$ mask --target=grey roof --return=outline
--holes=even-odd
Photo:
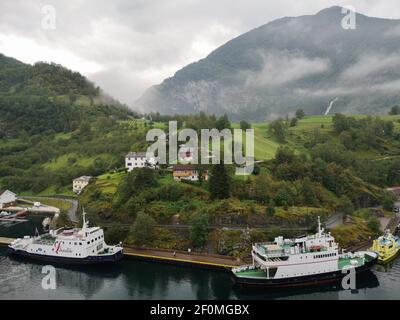
[[[0,196],[4,193],[8,191],[9,192],[13,194],[13,195],[17,195],[16,194],[9,190],[0,190]]]
[[[92,176],[82,176],[74,179],[75,180],[79,180],[89,182],[91,180]]]
[[[126,158],[137,157],[145,158],[146,156],[146,152],[129,152],[126,156]]]
[[[206,166],[199,164],[177,164],[173,165],[173,171],[179,171],[196,170],[200,170],[202,168],[206,168]]]

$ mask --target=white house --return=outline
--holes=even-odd
[[[82,177],[75,178],[73,181],[73,192],[79,194],[80,194],[83,189],[87,186],[92,178],[91,176],[80,176]]]
[[[129,171],[133,170],[135,168],[142,168],[147,167],[155,169],[157,166],[158,159],[152,154],[147,155],[146,152],[129,152],[125,157],[125,166],[128,170]]]
[[[6,191],[0,191],[0,209],[1,209],[14,204],[15,203],[17,198],[15,193],[12,192],[8,190],[4,190]]]

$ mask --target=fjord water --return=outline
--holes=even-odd
[[[400,299],[400,258],[387,267],[377,266],[372,271],[357,279],[357,290],[345,290],[335,287],[331,287],[271,292],[246,288],[240,289],[233,286],[229,274],[224,272],[138,261],[129,259],[124,259],[118,264],[111,266],[66,267],[56,267],[56,290],[44,290],[41,285],[43,277],[42,270],[43,264],[13,259],[7,256],[5,247],[0,245],[0,299],[172,299],[386,299]],[[30,218],[30,222],[8,227],[0,226],[0,236],[16,237],[34,233],[35,228],[41,228],[41,217]]]

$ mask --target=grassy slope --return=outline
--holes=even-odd
[[[40,197],[28,197],[25,199],[36,202],[40,202],[42,204],[59,208],[60,210],[65,211],[69,210],[71,206],[71,204],[69,201],[61,199],[44,198]]]
[[[126,173],[106,173],[96,178],[96,184],[100,187],[102,192],[106,194],[114,194],[117,190],[118,185],[125,174]]]
[[[287,145],[298,152],[307,152],[303,145],[305,138],[311,136],[315,130],[319,130],[322,133],[332,133],[332,120],[333,116],[307,116],[299,121],[297,126],[289,128],[287,140]],[[261,160],[265,160],[272,159],[275,155],[276,151],[280,145],[268,133],[268,123],[254,123],[252,126],[255,132],[255,158]],[[400,116],[380,116],[381,119],[386,120],[394,120],[395,128],[396,130],[400,130]],[[359,152],[358,155],[367,157],[375,155],[368,153],[363,153]],[[363,115],[353,115],[357,118],[366,117]],[[237,123],[232,127],[238,128]]]
[[[328,133],[332,132],[332,116],[307,116],[299,121],[297,126],[290,128],[286,145],[292,148],[298,152],[308,152],[304,147],[304,142],[308,140],[316,129],[323,133]],[[272,159],[280,145],[268,134],[268,123],[255,123],[251,125],[255,131],[255,159],[264,160]],[[68,158],[76,158],[76,164],[85,167],[91,165],[96,157],[85,157],[75,153],[68,153],[53,159],[42,165],[45,169],[58,170],[68,166]],[[111,193],[115,191],[121,175],[106,174],[97,178],[99,183],[103,184],[106,191]],[[125,121],[120,121],[120,124],[132,129],[144,129],[145,125],[143,120],[129,120]],[[54,187],[51,186],[39,194],[41,195],[62,194],[71,195],[70,186],[67,186],[59,192],[55,192]],[[396,129],[400,131],[400,116],[381,116],[382,119],[389,120],[394,120]],[[8,146],[20,143],[19,139],[0,140],[0,147]],[[386,156],[372,154],[365,152],[360,152],[356,154],[361,157],[369,157],[379,159]],[[55,140],[65,140],[71,137],[71,133],[60,133],[55,136]],[[154,123],[153,128],[159,128],[166,129],[166,125],[159,123]],[[105,154],[98,155],[106,160],[111,155]],[[233,127],[238,128],[238,124],[234,122]],[[167,176],[164,182],[169,182]],[[355,117],[363,117],[360,115],[355,115]],[[146,126],[150,129],[150,125]],[[110,179],[106,178],[110,175]]]

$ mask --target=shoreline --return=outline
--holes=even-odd
[[[242,265],[244,262],[233,257],[227,256],[200,253],[177,251],[175,255],[173,250],[161,249],[140,248],[130,247],[128,246],[123,248],[124,249],[123,253],[126,258],[150,261],[179,265],[202,267],[204,268],[226,270]],[[0,245],[8,245],[15,239],[10,238],[0,237]]]

